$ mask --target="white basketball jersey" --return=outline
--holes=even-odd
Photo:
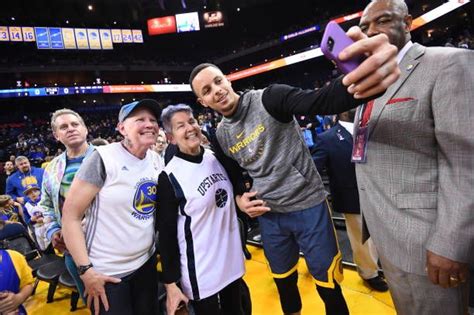
[[[163,167],[156,152],[148,150],[145,158],[141,160],[131,154],[119,142],[96,148],[104,163],[106,172],[106,181],[86,213],[86,245],[90,259],[96,270],[107,275],[121,276],[131,273],[143,265],[151,256],[154,252],[154,217],[156,197],[156,186],[158,177]]]
[[[243,254],[232,186],[227,174],[212,152],[205,150],[202,163],[194,163],[175,156],[164,169],[168,176],[179,201],[178,220],[178,240],[180,252],[181,274],[181,283],[184,294],[191,299],[200,300],[215,294],[234,281],[243,276],[245,271]]]

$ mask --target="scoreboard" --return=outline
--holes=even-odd
[[[108,94],[133,93],[180,92],[191,92],[190,84],[157,84],[153,85],[107,85],[103,86],[99,85],[87,86],[57,87],[42,87],[26,88],[6,89],[0,90],[0,99],[5,98],[37,97],[58,96],[93,94]]]

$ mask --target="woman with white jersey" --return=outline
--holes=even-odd
[[[88,306],[97,314],[154,315],[158,313],[156,259],[154,241],[154,228],[157,178],[163,168],[163,164],[156,153],[149,148],[155,143],[159,128],[160,105],[155,100],[141,100],[123,106],[120,111],[117,129],[125,139],[121,142],[98,147],[82,165],[75,177],[63,207],[63,232],[65,243],[78,267],[78,271],[84,283]],[[81,223],[84,214],[86,221],[84,232]]]
[[[177,145],[178,151],[166,166],[159,177],[157,193],[158,197],[157,217],[159,230],[159,239],[164,281],[167,292],[167,314],[172,314],[189,301],[197,315],[244,314],[244,305],[249,305],[249,296],[244,294],[246,285],[242,278],[245,272],[244,261],[232,184],[224,168],[211,151],[201,147],[201,130],[189,106],[180,104],[164,108],[161,118],[164,128],[172,143]]]

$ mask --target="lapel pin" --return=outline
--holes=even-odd
[[[413,69],[413,65],[411,64],[407,66],[406,70],[409,71],[412,69]]]

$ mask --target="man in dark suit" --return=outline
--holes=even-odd
[[[317,136],[312,155],[320,175],[325,168],[330,179],[330,187],[333,203],[333,209],[338,212],[343,213],[346,221],[346,227],[348,236],[351,246],[355,263],[359,274],[371,288],[377,291],[384,292],[388,290],[388,286],[382,277],[378,273],[377,261],[378,257],[376,252],[375,247],[370,239],[366,242],[362,244],[362,233],[361,229],[362,225],[360,213],[359,198],[354,165],[351,161],[351,156],[353,144],[352,136],[354,111],[342,113],[338,115],[339,120],[335,126]]]

